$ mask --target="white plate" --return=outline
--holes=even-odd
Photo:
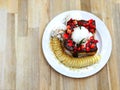
[[[43,52],[46,58],[46,59],[52,68],[53,68],[58,72],[66,76],[74,78],[81,78],[90,76],[96,73],[102,69],[105,65],[109,59],[111,52],[112,48],[112,44],[111,37],[107,28],[105,25],[99,18],[92,14],[88,12],[76,10],[72,11],[63,12],[63,13],[58,15],[50,21],[45,30],[43,35],[42,44]],[[75,13],[76,15],[80,14],[84,20],[93,19],[96,21],[96,26],[97,30],[96,37],[99,41],[98,46],[98,52],[101,56],[101,58],[98,63],[92,65],[84,68],[76,69],[71,69],[65,66],[57,60],[57,59],[52,51],[50,47],[50,41],[51,31],[60,25],[62,25],[65,21],[66,16],[70,14],[71,13]]]

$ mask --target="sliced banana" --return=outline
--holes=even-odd
[[[51,39],[51,43],[52,49],[55,55],[58,59],[60,62],[69,67],[75,68],[79,68],[89,66],[96,63],[96,61],[97,63],[100,58],[100,55],[89,56],[85,57],[78,58],[72,57],[65,53],[62,48],[60,41],[60,40],[57,39],[59,38],[54,37]]]

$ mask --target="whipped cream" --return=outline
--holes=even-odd
[[[82,27],[78,27],[74,28],[74,32],[72,33],[72,37],[73,41],[77,43],[77,44],[81,43],[79,42],[84,39],[85,41],[93,35],[93,34],[88,31],[85,27],[81,26]]]

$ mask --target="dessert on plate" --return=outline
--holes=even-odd
[[[95,39],[96,29],[96,27],[95,20],[91,19],[87,20],[80,19],[70,18],[67,17],[65,24],[65,29],[58,28],[58,29],[52,31],[51,38],[51,43],[52,49],[55,55],[60,62],[67,66],[74,68],[78,68],[87,66],[91,65],[95,63],[99,60],[100,56],[96,54],[98,49],[97,45],[98,41],[98,40]]]
[[[92,55],[96,54],[98,48],[97,47],[98,40],[95,40],[95,36],[94,38],[96,31],[96,29],[95,20],[91,19],[87,21],[85,20],[76,20],[70,19],[67,23],[67,28],[64,33],[63,36],[63,44],[64,50],[65,52],[69,52],[69,54],[70,54],[74,57],[80,57]]]

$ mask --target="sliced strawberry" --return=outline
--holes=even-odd
[[[91,34],[92,33],[95,33],[95,30],[94,29],[90,29]]]
[[[71,22],[71,27],[74,28],[76,27],[76,24],[72,23]]]
[[[79,47],[76,49],[79,51],[82,49]]]
[[[85,28],[89,30],[89,26],[85,26]]]
[[[84,45],[82,45],[79,47],[83,50],[85,48]]]
[[[70,47],[73,46],[73,43],[68,43],[68,47],[69,45]]]
[[[77,47],[75,45],[74,50],[77,50]]]
[[[84,28],[85,27],[89,27],[89,23],[83,23]]]
[[[73,50],[74,53],[78,52],[76,51],[78,50]]]
[[[67,22],[67,26],[68,24],[72,29],[76,27],[77,21],[72,19],[72,18]]]
[[[73,41],[70,39],[67,40],[67,45],[71,47],[72,46],[74,45]]]
[[[94,36],[92,36],[91,35],[90,40],[93,40],[94,38]]]
[[[90,46],[91,49],[95,48],[95,44],[93,42]]]
[[[89,47],[90,45],[90,43],[86,43],[86,47]]]
[[[77,21],[78,25],[81,26],[81,21]]]
[[[70,39],[66,42],[70,43],[74,42]]]
[[[68,23],[66,24],[71,26],[72,21],[73,22],[72,18],[67,22]]]
[[[64,32],[63,37],[64,39],[68,39],[69,37],[69,35],[65,33]]]
[[[67,33],[70,34],[72,34],[72,30],[68,29],[67,28]]]
[[[73,23],[76,24],[77,24],[77,20],[74,20]]]
[[[90,48],[88,47],[86,47],[86,51],[89,52],[90,50]]]
[[[69,25],[67,25],[67,29],[70,29],[72,27]]]
[[[90,27],[91,29],[95,29],[97,27],[95,25],[91,24],[90,23]]]
[[[91,43],[95,43],[95,40],[93,39],[92,38]]]
[[[94,40],[95,45],[97,42],[98,44],[98,40]]]
[[[86,42],[90,44],[91,41],[90,40],[86,40],[88,41]]]
[[[91,24],[93,21],[93,19],[91,19],[87,21],[89,22],[87,23]]]

